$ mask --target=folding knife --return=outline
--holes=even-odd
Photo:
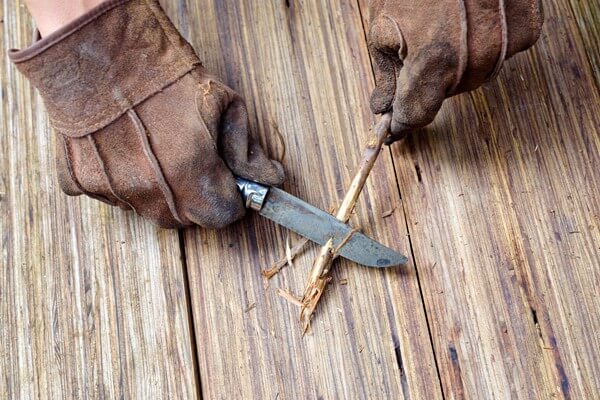
[[[236,176],[236,182],[244,200],[247,208],[257,211],[261,215],[290,230],[320,245],[324,245],[332,238],[334,249],[346,240],[346,242],[338,251],[341,256],[359,264],[370,267],[380,268],[396,266],[407,263],[406,257],[359,232],[352,233],[353,228],[328,213],[313,206],[301,200],[278,188],[265,186]]]

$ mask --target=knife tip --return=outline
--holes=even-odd
[[[406,265],[408,262],[408,258],[402,255],[398,255],[397,257],[392,260],[391,260],[387,258],[381,258],[376,261],[376,267],[386,268],[387,267],[394,267],[402,265]]]

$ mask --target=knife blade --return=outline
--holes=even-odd
[[[236,182],[244,200],[247,208],[255,210],[261,215],[299,234],[320,245],[325,245],[331,238],[335,249],[351,234],[350,238],[339,250],[339,255],[364,266],[379,268],[391,267],[404,264],[408,261],[406,257],[359,232],[352,233],[353,228],[339,220],[330,214],[307,203],[300,199],[278,188],[265,186],[236,176]]]

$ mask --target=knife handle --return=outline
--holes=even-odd
[[[240,191],[244,201],[246,208],[252,209],[257,211],[261,210],[264,202],[269,191],[269,187],[240,177],[235,177],[236,183]]]

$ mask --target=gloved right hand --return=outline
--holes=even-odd
[[[539,36],[543,20],[540,0],[370,0],[370,16],[369,49],[376,66],[376,87],[371,96],[371,109],[376,114],[392,111],[391,133],[388,144],[403,137],[406,131],[424,126],[433,121],[445,98],[476,88],[497,74],[506,58],[533,45]]]
[[[181,37],[156,0],[109,0],[75,21],[24,50],[12,50],[9,57],[39,91],[44,100],[53,127],[57,134],[58,171],[61,188],[69,195],[85,194],[113,205],[134,210],[163,227],[179,227],[194,224],[212,228],[220,228],[242,217],[246,211],[234,180],[234,174],[269,185],[280,185],[285,177],[280,164],[268,159],[260,145],[249,135],[246,106],[239,95],[205,71],[191,46]]]

